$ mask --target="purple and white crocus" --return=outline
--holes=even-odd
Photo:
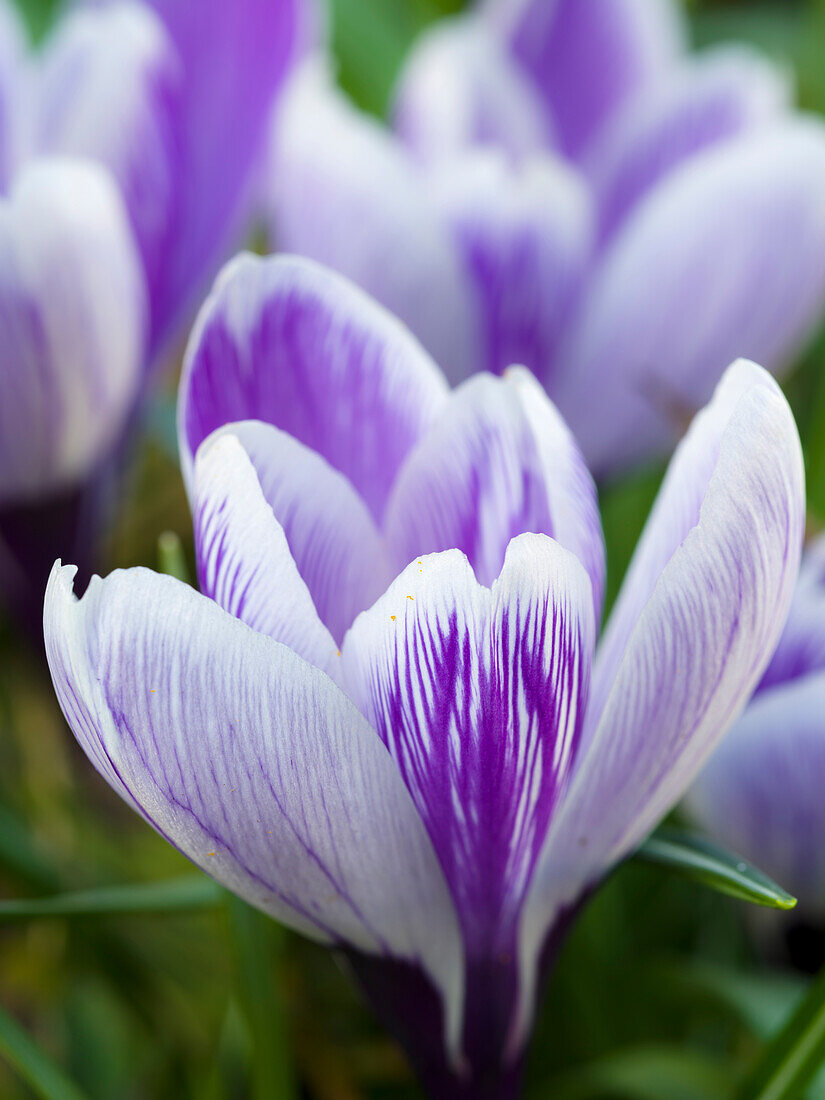
[[[825,127],[793,110],[790,76],[744,46],[730,46],[689,54],[676,0],[491,0],[464,16],[437,24],[416,44],[397,84],[392,129],[359,112],[335,89],[322,60],[308,62],[287,88],[275,126],[266,205],[276,247],[317,259],[353,279],[406,322],[455,383],[482,369],[498,373],[516,361],[534,371],[572,428],[592,469],[601,476],[672,447],[694,412],[706,402],[723,369],[737,356],[748,356],[775,372],[787,366],[821,316],[825,302]]]
[[[78,6],[67,14],[38,53],[31,52],[9,5],[0,7],[0,365],[0,601],[39,626],[42,592],[56,552],[89,563],[129,427],[134,423],[148,372],[164,353],[248,221],[251,182],[260,157],[273,98],[303,37],[309,0],[198,0],[197,5],[163,0]]]
[[[566,924],[609,868],[632,851],[677,800],[748,699],[779,637],[798,571],[804,516],[803,466],[793,415],[769,374],[745,360],[731,367],[679,446],[594,660],[605,568],[594,485],[571,434],[533,376],[524,369],[475,376],[455,389],[405,327],[347,280],[304,259],[242,257],[228,266],[200,315],[186,355],[179,407],[182,460],[193,511],[201,595],[179,581],[138,568],[94,579],[80,601],[72,594],[74,567],[55,565],[45,601],[45,639],[54,684],[65,716],[94,765],[120,795],[198,866],[273,917],[346,952],[368,996],[405,1044],[432,1097],[515,1097],[539,987]]]
[[[690,791],[686,803],[687,812],[712,835],[764,868],[799,898],[801,915],[820,922],[825,918],[825,804],[822,791],[825,780],[825,539],[822,535],[806,551],[788,620],[776,651],[746,711],[725,738]]]

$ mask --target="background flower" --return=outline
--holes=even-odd
[[[558,3],[493,1],[421,36],[397,80],[393,131],[353,109],[316,58],[294,79],[276,121],[267,202],[274,245],[311,256],[349,275],[405,320],[455,381],[479,369],[498,371],[519,362],[535,372],[570,423],[592,468],[601,475],[671,448],[730,360],[745,354],[776,371],[787,366],[821,315],[825,294],[825,133],[819,121],[793,113],[789,75],[744,46],[687,54],[678,6],[667,1],[563,0]]]
[[[309,3],[302,0],[245,0],[229,6],[221,0],[199,0],[198,4],[118,2],[69,10],[39,51],[28,54],[22,32],[5,0],[0,21],[0,107],[5,123],[0,130],[0,173],[12,193],[10,221],[21,223],[8,247],[0,304],[6,334],[0,354],[4,410],[0,453],[0,600],[23,618],[38,624],[43,587],[54,554],[71,550],[86,572],[95,560],[101,530],[122,490],[118,477],[146,389],[140,379],[171,351],[197,295],[233,242],[248,229],[250,191],[273,98],[308,31]],[[27,166],[54,154],[77,161],[73,176],[52,177],[50,203],[35,211],[16,196],[31,191]],[[31,177],[44,179],[51,169],[39,168]],[[100,182],[105,167],[114,182]]]
[[[821,840],[825,832],[821,786],[825,772],[823,703],[825,699],[825,575],[825,542],[821,538],[807,550],[785,630],[774,655],[745,713],[731,730],[691,790],[686,805],[690,814],[703,828],[736,851],[755,860],[800,897],[801,914],[819,922],[825,912],[825,861]]]

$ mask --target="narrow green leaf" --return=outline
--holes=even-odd
[[[217,906],[225,896],[220,887],[207,877],[199,875],[187,875],[177,878],[153,883],[99,888],[30,899],[8,899],[0,902],[0,923],[59,917],[84,917],[192,911]]]
[[[725,894],[760,905],[784,910],[793,909],[797,900],[762,872],[737,855],[700,836],[672,829],[660,829],[637,850],[635,858],[663,866],[687,876]]]
[[[763,1051],[755,1067],[743,1083],[738,1095],[744,1100],[798,1100],[813,1080],[825,1061],[825,969],[814,981],[804,999],[785,1025]]]
[[[191,583],[189,571],[180,538],[175,532],[165,531],[158,537],[158,562],[160,572],[171,576],[187,584]]]
[[[290,1053],[286,1008],[281,988],[281,967],[286,931],[272,920],[234,896],[230,896],[228,903],[237,970],[237,988],[241,1010],[246,1021],[252,1042],[253,1058],[251,1097],[255,1100],[294,1100],[298,1095]]]
[[[20,1026],[10,1015],[0,1008],[0,1053],[14,1067],[35,1093],[44,1100],[86,1100],[85,1096],[78,1088]]]

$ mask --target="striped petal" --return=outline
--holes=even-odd
[[[329,671],[334,665],[337,645],[357,614],[376,600],[391,579],[380,536],[365,506],[346,479],[316,454],[271,425],[247,421],[219,430],[200,447],[196,461],[194,484],[194,528],[201,590],[234,616],[293,649],[309,661]]]
[[[343,681],[387,745],[424,819],[460,915],[468,958],[468,1018],[464,1051],[476,1062],[480,1035],[501,1046],[509,1025],[515,990],[514,937],[517,918],[547,827],[574,760],[587,689],[594,634],[590,584],[578,561],[551,539],[538,535],[522,535],[510,545],[504,567],[491,589],[479,585],[466,558],[456,550],[415,560],[373,607],[358,618],[343,644]]]
[[[449,1046],[455,1048],[463,994],[461,944],[454,910],[427,833],[387,751],[362,716],[330,679],[286,648],[253,631],[184,584],[139,568],[94,580],[80,602],[72,594],[73,568],[57,566],[48,585],[44,624],[47,654],[57,695],[70,726],[97,770],[156,830],[204,870],[252,904],[311,937],[419,965],[445,998]]]
[[[100,8],[77,8],[59,21],[39,61],[34,146],[47,154],[89,158],[101,162],[112,172],[124,197],[142,257],[153,308],[158,309],[157,288],[169,259],[167,237],[176,209],[176,187],[179,181],[177,118],[180,106],[182,74],[179,57],[160,19],[144,4],[119,3]]]
[[[440,371],[402,325],[346,280],[306,260],[290,257],[257,258],[246,254],[228,265],[202,310],[187,350],[179,401],[179,430],[184,476],[190,482],[193,455],[206,436],[227,423],[254,418],[277,426],[314,450],[347,477],[379,520],[395,476],[410,448],[431,423],[446,398],[447,388]]]
[[[486,12],[509,43],[516,60],[537,85],[554,119],[562,150],[575,158],[581,155],[627,99],[661,77],[672,65],[685,41],[678,6],[671,0],[487,0]]]
[[[509,166],[501,154],[487,153],[452,161],[437,171],[432,182],[437,204],[463,264],[468,286],[472,289],[477,329],[480,333],[481,355],[472,367],[498,373],[513,364],[525,365],[547,384],[552,384],[552,370],[558,339],[576,302],[590,257],[594,221],[589,194],[582,179],[562,161],[536,156],[520,167]]]
[[[440,21],[423,33],[416,42],[399,79],[394,109],[395,129],[407,146],[424,163],[449,157],[475,145],[487,145],[505,149],[515,159],[543,150],[553,140],[553,123],[541,99],[500,40],[479,16],[470,15]]]
[[[437,422],[412,451],[401,471],[387,507],[384,528],[398,569],[417,555],[456,548],[466,554],[480,583],[490,585],[500,573],[510,540],[524,531],[551,535],[578,557],[590,576],[597,619],[600,611],[604,580],[604,550],[595,489],[573,438],[538,383],[526,370],[513,369],[500,379],[478,374],[455,391]]]
[[[402,145],[378,121],[358,112],[334,87],[326,72],[313,60],[294,78],[277,114],[266,198],[272,237],[279,249],[310,257],[348,276],[406,323],[452,379],[465,377],[476,365],[471,298],[457,257],[418,168]]]
[[[687,158],[754,127],[775,121],[781,112],[791,104],[791,87],[786,73],[779,70],[761,56],[745,48],[725,47],[706,52],[680,67],[676,74],[659,88],[655,97],[642,92],[629,103],[587,158],[586,172],[596,192],[600,209],[600,234],[603,239],[609,237],[644,194]]]
[[[790,410],[775,383],[760,368],[744,363],[730,368],[709,408],[698,419],[675,456],[617,604],[594,670],[594,691],[576,772],[551,828],[523,915],[521,929],[522,1002],[513,1044],[522,1044],[530,1020],[538,960],[548,928],[610,865],[632,850],[681,796],[748,699],[769,660],[787,614],[799,566],[804,523],[804,477],[799,440]]]
[[[0,502],[39,497],[77,484],[109,455],[131,412],[141,371],[145,334],[145,293],[139,261],[119,194],[105,171],[91,165],[58,160],[34,162],[17,176],[10,198],[0,201],[0,426]]]
[[[645,199],[615,237],[597,270],[571,331],[559,352],[557,383],[552,394],[576,434],[592,469],[602,473],[671,447],[694,411],[703,405],[726,364],[743,354],[776,371],[786,365],[819,317],[825,302],[825,126],[808,118],[764,128],[689,159]]]

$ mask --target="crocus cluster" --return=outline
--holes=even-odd
[[[776,372],[797,352],[825,304],[825,130],[820,122],[793,111],[790,77],[749,49],[735,46],[688,54],[677,0],[486,0],[458,19],[438,23],[413,49],[396,86],[391,129],[360,113],[334,88],[324,59],[315,57],[297,74],[282,101],[274,132],[267,200],[272,239],[279,247],[315,258],[352,278],[405,321],[456,383],[481,368],[497,373],[518,362],[535,373],[570,424],[592,469],[601,475],[671,448],[731,360],[746,355]]]
[[[73,566],[54,566],[45,601],[45,642],[55,688],[68,723],[101,776],[162,835],[217,880],[277,919],[346,953],[368,997],[405,1044],[433,1098],[515,1097],[539,989],[562,934],[586,896],[676,802],[749,698],[779,638],[798,572],[804,525],[803,468],[796,427],[782,394],[766,371],[745,360],[732,365],[676,451],[600,645],[598,635],[605,565],[594,485],[571,434],[533,376],[524,369],[479,374],[451,390],[442,371],[403,325],[347,280],[304,259],[243,257],[228,266],[200,314],[186,354],[179,409],[180,446],[193,515],[201,593],[172,578],[137,568],[94,579],[80,601],[73,595]]]
[[[768,871],[799,897],[801,916],[820,923],[825,915],[825,800],[821,791],[825,774],[825,539],[821,536],[806,551],[786,627],[774,655],[745,713],[731,730],[689,793],[686,808],[706,830]]]
[[[199,0],[194,4],[163,0],[76,4],[37,53],[31,50],[7,0],[0,7],[0,365],[0,600],[23,609],[40,604],[50,562],[61,551],[86,560],[127,428],[133,420],[147,374],[172,341],[248,218],[251,182],[259,159],[273,97],[308,33],[308,5],[298,0]]]

